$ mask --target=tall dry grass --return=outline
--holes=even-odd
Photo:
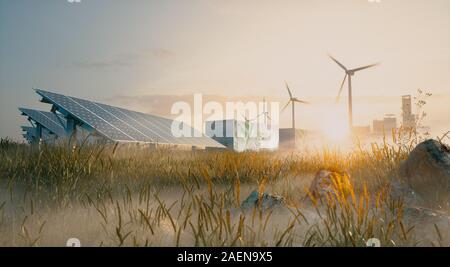
[[[166,149],[146,149],[135,147],[100,146],[88,145],[32,146],[1,140],[0,148],[0,246],[62,246],[71,237],[79,238],[84,246],[364,246],[368,238],[377,237],[384,246],[430,245],[415,235],[414,224],[405,221],[403,213],[404,204],[401,199],[392,199],[389,194],[390,181],[398,177],[398,167],[418,140],[404,141],[404,133],[393,133],[393,142],[372,145],[370,149],[358,147],[348,154],[326,149],[312,153],[255,152],[237,153],[226,151],[177,151]],[[307,189],[315,173],[322,168],[349,174],[351,187],[337,189],[332,196],[325,197],[320,204],[306,200]],[[253,189],[283,195],[287,204],[285,209],[264,212],[257,208],[251,211],[241,211],[239,205]]]

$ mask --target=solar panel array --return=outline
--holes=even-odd
[[[34,133],[36,128],[29,126],[21,126],[22,130],[27,132]]]
[[[24,108],[19,108],[23,115],[27,116],[32,120],[38,123],[52,133],[56,134],[58,136],[65,136],[65,126],[66,122],[65,118],[61,115],[50,112],[36,110]]]
[[[22,129],[25,133],[23,135],[24,138],[28,140],[26,141],[32,142],[35,137],[36,139],[36,128],[28,126],[21,126]]]
[[[132,142],[153,143],[196,146],[205,147],[217,147],[224,148],[221,144],[191,128],[192,137],[179,137],[173,136],[171,129],[173,120],[108,105],[42,90],[36,89],[37,93],[42,96],[44,101],[53,104],[62,109],[75,119],[89,126],[97,131],[101,135],[111,140],[121,142]]]

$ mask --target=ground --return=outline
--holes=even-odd
[[[370,237],[379,239],[382,246],[433,246],[448,245],[446,229],[435,223],[428,223],[427,228],[407,212],[411,209],[401,196],[391,194],[392,182],[400,181],[399,166],[414,146],[406,144],[389,145],[385,143],[372,146],[368,149],[358,148],[344,154],[334,150],[279,152],[183,151],[114,146],[66,145],[54,146],[31,146],[2,140],[0,151],[0,246],[64,246],[69,238],[78,238],[83,246],[365,246]],[[315,174],[321,170],[330,170],[349,178],[350,185],[313,200],[308,192]],[[239,205],[255,190],[281,196],[286,200],[283,208],[242,210]],[[422,229],[430,229],[424,234]]]

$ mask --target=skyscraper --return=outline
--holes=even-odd
[[[416,127],[416,117],[413,113],[412,115],[412,106],[411,95],[405,95],[403,96],[402,97],[402,111],[403,123],[403,127],[413,129],[417,128]]]

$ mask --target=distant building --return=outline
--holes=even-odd
[[[373,120],[373,125],[372,130],[374,134],[379,134],[377,135],[384,134],[390,134],[393,130],[397,128],[397,120],[394,114],[386,114],[383,120]]]
[[[415,129],[416,127],[416,115],[412,113],[412,105],[411,96],[409,95],[406,95],[402,96],[402,111],[403,127],[411,129]]]
[[[397,128],[397,120],[394,114],[386,114],[383,121],[384,121],[384,128],[385,132],[390,134],[392,131],[393,130]]]
[[[281,149],[292,149],[296,147],[296,134],[294,129],[290,128],[282,128],[284,129],[279,129],[279,145]]]
[[[384,120],[373,120],[372,132],[375,134],[382,134],[384,130]]]
[[[317,137],[316,138],[320,136],[319,132],[301,129],[283,128],[279,130],[279,148],[281,149],[288,150],[297,148],[305,146],[308,143],[313,140],[313,137]]]
[[[251,121],[241,121],[232,119],[234,120],[225,120],[207,121],[205,124],[205,135],[232,150],[239,152],[251,150],[272,149],[277,149],[279,144],[279,139],[278,126],[261,124]]]

